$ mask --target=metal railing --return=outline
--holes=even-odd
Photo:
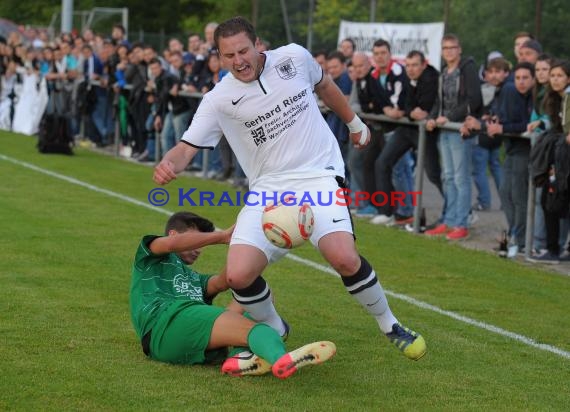
[[[386,123],[386,122],[411,126],[417,126],[418,132],[417,165],[416,163],[415,174],[414,190],[419,193],[416,204],[414,208],[414,218],[413,227],[414,233],[419,233],[420,229],[420,220],[422,207],[423,187],[424,164],[426,137],[426,121],[411,121],[406,118],[398,119],[394,119],[384,115],[361,113],[357,113],[361,118]],[[527,208],[525,242],[525,258],[531,257],[534,225],[535,203],[535,186],[532,178],[529,175],[528,187]],[[522,134],[501,134],[509,138],[531,139],[531,146],[535,144],[536,134],[524,133]],[[452,122],[448,122],[436,128],[459,132],[463,123]]]
[[[360,118],[380,123],[388,123],[418,127],[418,137],[417,160],[415,171],[414,191],[419,193],[416,198],[416,203],[414,207],[413,222],[413,233],[420,233],[420,224],[423,199],[423,186],[426,140],[427,136],[426,129],[426,121],[412,121],[407,118],[396,119],[383,115],[358,112]],[[528,188],[527,209],[525,243],[525,257],[530,257],[532,249],[533,232],[534,228],[535,200],[535,186],[533,180],[529,177]],[[448,122],[443,125],[437,126],[438,129],[459,132],[462,124],[454,122]],[[505,134],[501,135],[511,138],[515,138],[530,139],[533,146],[535,142],[535,134],[524,133],[522,134]],[[118,119],[115,119],[115,155],[119,155],[120,136],[119,131]],[[158,164],[161,157],[160,136],[157,136],[155,140],[155,164]],[[197,99],[201,99],[204,94],[196,92],[193,93],[182,91],[178,94],[188,98]],[[208,150],[203,150],[203,175],[207,177],[208,167]],[[320,106],[323,112],[328,110],[325,106]]]

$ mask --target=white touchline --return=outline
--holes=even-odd
[[[532,347],[558,355],[565,358],[570,359],[570,352],[561,349],[547,344],[539,343],[528,337],[503,329],[499,327],[464,316],[415,299],[409,296],[385,290],[386,295],[406,302],[413,305],[451,318],[502,336],[507,337]],[[26,162],[22,161],[0,154],[0,159],[38,172],[88,189],[103,194],[167,215],[174,213],[161,207],[156,207],[128,196],[105,189],[96,186],[71,177],[47,170]],[[290,253],[285,256],[294,261],[334,276],[339,277],[339,275],[330,267],[297,256]]]

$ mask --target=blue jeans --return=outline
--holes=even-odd
[[[169,150],[176,145],[178,141],[182,138],[183,133],[186,131],[190,117],[190,110],[176,115],[169,111],[163,120],[163,128],[161,134],[161,138],[162,156]]]
[[[114,133],[114,126],[111,112],[112,108],[110,103],[106,94],[98,91],[96,95],[97,97],[93,112],[91,114],[91,118],[96,129],[101,139],[101,143],[112,143],[107,141],[109,136]]]
[[[486,173],[488,165],[494,180],[498,192],[502,179],[502,170],[499,157],[500,148],[488,149],[480,146],[477,144],[473,146],[473,153],[472,157],[473,165],[473,179],[478,192],[477,202],[484,208],[487,209],[491,207],[491,195],[487,175]]]
[[[451,227],[468,227],[468,219],[471,208],[471,187],[472,165],[472,148],[476,138],[467,139],[463,139],[458,132],[442,130],[439,137],[438,146],[442,163],[442,180],[445,199],[446,204],[445,215],[443,223]]]

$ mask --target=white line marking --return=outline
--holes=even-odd
[[[552,353],[570,360],[570,352],[561,349],[551,345],[539,343],[532,339],[527,337],[484,322],[478,321],[456,313],[442,309],[438,307],[415,299],[406,295],[393,292],[385,289],[385,293],[390,297],[404,301],[412,305],[428,310],[505,337],[512,339],[529,346]],[[136,205],[170,216],[173,212],[160,207],[156,207],[146,203],[124,195],[86,183],[77,179],[41,168],[32,164],[25,162],[0,154],[0,159],[65,181],[127,202]],[[340,277],[332,268],[289,253],[287,257],[294,261],[334,276]]]
[[[5,160],[14,164],[25,167],[43,174],[48,175],[85,188],[100,193],[140,206],[171,216],[174,212],[158,207],[152,205],[118,193],[101,188],[68,176],[64,175],[45,169],[39,167],[32,164],[8,157],[4,155],[0,154],[0,159]]]

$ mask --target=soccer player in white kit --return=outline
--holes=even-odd
[[[176,178],[177,173],[182,172],[201,148],[213,148],[224,134],[250,182],[250,191],[267,194],[272,203],[271,193],[290,191],[300,193],[309,192],[313,201],[321,193],[335,193],[344,182],[344,165],[337,142],[321,114],[313,92],[348,125],[352,142],[358,147],[364,147],[370,140],[370,131],[353,111],[336,85],[322,70],[307,50],[295,44],[259,53],[255,48],[256,35],[253,27],[245,18],[235,17],[219,25],[214,36],[223,67],[231,71],[203,99],[190,126],[178,144],[168,152],[154,170],[154,182],[163,185]],[[381,330],[408,358],[417,360],[426,353],[426,343],[421,335],[401,325],[391,311],[384,292],[371,265],[356,250],[350,214],[347,207],[333,202],[329,205],[311,203],[315,219],[314,230],[310,240],[341,277],[346,289],[376,320]],[[288,251],[276,247],[267,240],[262,230],[261,217],[265,205],[261,201],[255,206],[246,205],[239,214],[227,256],[227,280],[235,298],[255,320],[273,326],[283,337],[288,334],[288,326],[277,313],[273,303],[270,289],[261,275],[267,265],[283,256]]]

